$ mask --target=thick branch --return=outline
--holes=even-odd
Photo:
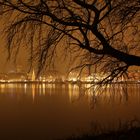
[[[103,46],[103,51],[104,49],[103,53],[106,55],[108,55],[117,59],[126,63],[126,64],[132,66],[130,65],[135,65],[140,66],[140,57],[138,56],[133,55],[129,54],[126,53],[116,49],[111,46],[110,45],[109,43],[100,32],[96,29],[92,30],[92,31],[95,35],[101,42],[101,43]]]

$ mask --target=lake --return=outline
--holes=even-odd
[[[6,84],[0,84],[0,139],[4,140],[8,139],[9,140],[50,140],[54,139],[65,138],[74,135],[89,134],[93,132],[101,129],[105,130],[116,129],[118,128],[120,124],[122,125],[130,121],[135,119],[140,120],[140,84],[112,84],[105,87],[99,88],[96,92],[97,86],[93,86],[89,84],[62,84],[29,83],[8,83]]]

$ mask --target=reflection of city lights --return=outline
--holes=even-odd
[[[53,88],[52,84],[47,84],[47,88],[52,89]]]
[[[69,99],[71,103],[72,93],[72,85],[70,83],[68,86],[69,93],[68,91],[69,95]]]
[[[24,93],[26,93],[27,89],[27,84],[24,84]]]
[[[93,85],[90,84],[85,84],[85,88],[89,88]]]
[[[68,90],[69,94],[69,101],[71,102],[79,98],[80,95],[79,86],[74,84],[75,85],[69,84],[68,86],[69,92]]]
[[[39,84],[39,92],[41,95],[42,91],[42,84]]]
[[[0,84],[0,88],[2,89],[5,88],[5,84]]]
[[[8,87],[13,88],[14,88],[14,84],[13,83],[10,83],[9,82]]]
[[[46,85],[46,89],[47,88],[50,95],[52,94],[52,89],[53,87],[51,83],[50,83]]]
[[[35,95],[35,86],[36,85],[32,84],[32,97],[34,103]]]
[[[42,94],[46,95],[45,94],[45,87],[46,89],[44,82],[42,85],[42,91],[43,89]]]
[[[29,84],[25,83],[3,83],[4,84],[0,84],[0,93],[2,94],[7,92],[8,90],[9,95],[13,97],[18,97],[19,99],[21,95],[30,96],[30,97],[34,103],[36,97],[40,96],[44,97],[47,96],[51,96],[52,94],[63,93],[62,95],[68,97],[69,102],[71,102],[71,103],[80,99],[81,95],[84,95],[89,102],[93,101],[93,99],[95,99],[99,98],[102,100],[106,101],[111,98],[118,98],[122,99],[124,95],[124,91],[125,89],[124,84],[108,84],[108,86],[104,86],[100,87],[101,86],[97,84],[95,85],[89,84],[91,83],[85,84],[79,84],[71,83],[61,84],[55,83],[57,84],[51,83],[33,83]],[[115,93],[117,92],[119,94],[112,94],[112,92]],[[24,95],[26,94],[24,93],[30,93],[28,94]],[[104,90],[103,92],[100,90]],[[126,93],[125,95],[127,96]],[[104,94],[101,94],[102,93]]]
[[[0,84],[0,89],[2,93],[3,93],[6,87],[6,85],[4,84]]]

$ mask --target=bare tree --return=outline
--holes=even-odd
[[[140,66],[140,58],[139,54],[140,48],[140,36],[139,32],[140,28],[139,26],[140,14],[140,0],[71,0],[17,0],[19,1],[11,0],[0,0],[0,14],[2,19],[7,21],[7,24],[5,32],[7,33],[7,44],[10,55],[14,47],[16,55],[19,49],[22,45],[21,44],[26,42],[29,48],[30,52],[30,56],[31,62],[37,61],[38,65],[38,74],[49,65],[49,63],[55,58],[56,49],[61,43],[65,44],[65,52],[63,53],[69,52],[77,54],[81,57],[81,61],[79,65],[74,68],[81,68],[82,71],[86,66],[90,69],[94,67],[96,68],[96,71],[106,73],[106,78],[101,82],[107,82],[111,81],[115,78],[117,78],[127,72],[128,68],[131,66]]]

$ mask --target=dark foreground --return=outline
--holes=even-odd
[[[107,133],[103,133],[98,135],[92,135],[94,134],[89,135],[85,135],[76,137],[77,136],[70,137],[66,139],[62,139],[65,140],[140,140],[140,127],[134,127],[130,129],[127,129],[119,131],[111,131]],[[51,140],[46,138],[48,137],[36,137],[35,135],[31,137],[28,137],[27,135],[24,137],[18,136],[18,135],[15,137],[10,137],[7,135],[4,136],[6,137],[1,137],[2,135],[0,132],[0,140]]]
[[[135,128],[134,126],[134,128],[122,130],[114,132],[113,131],[111,132],[101,134],[97,135],[91,135],[93,134],[89,135],[85,135],[77,137],[72,137],[65,140],[140,140],[140,127]]]

